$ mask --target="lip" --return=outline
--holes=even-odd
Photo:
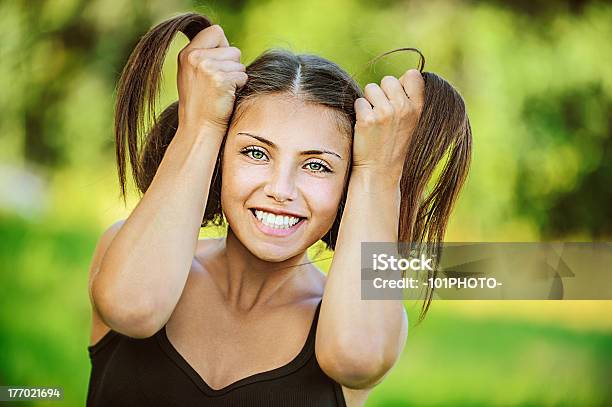
[[[291,235],[297,231],[302,225],[305,222],[306,218],[300,216],[300,221],[291,227],[286,229],[278,229],[270,227],[264,224],[256,217],[254,212],[256,208],[249,210],[251,214],[257,228],[263,233],[270,236],[283,237]]]
[[[278,210],[280,209],[275,209],[263,207],[253,207],[248,209],[252,210],[250,211],[259,210],[275,214],[276,215],[281,215],[292,216],[298,218],[305,218],[307,217],[302,215],[294,212],[284,211]]]

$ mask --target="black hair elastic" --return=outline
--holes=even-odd
[[[383,57],[392,53],[403,51],[412,51],[417,53],[420,57],[418,69],[421,74],[423,74],[423,70],[425,65],[425,58],[423,54],[418,49],[409,47],[405,47],[407,48],[400,48],[389,51],[386,52],[380,55],[373,59],[370,63],[371,64],[375,63],[377,60]]]

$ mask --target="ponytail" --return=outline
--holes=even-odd
[[[471,148],[472,138],[471,129],[464,102],[457,90],[441,77],[431,72],[424,72],[423,76],[425,83],[425,99],[422,113],[412,136],[404,166],[400,184],[401,198],[398,241],[426,249],[427,255],[432,257],[435,266],[428,276],[432,279],[436,277],[444,237],[451,211],[467,175],[471,159]],[[433,286],[428,286],[419,319],[423,319],[430,305],[433,294]],[[430,192],[425,197],[425,190],[437,167],[446,157],[444,166]]]
[[[398,231],[399,252],[403,256],[411,256],[410,250],[415,249],[433,259],[433,271],[428,272],[428,278],[435,278],[442,253],[442,245],[451,211],[468,174],[471,158],[472,133],[463,98],[453,86],[441,77],[431,72],[424,72],[425,58],[417,48],[398,48],[384,53],[371,60],[367,66],[371,66],[383,57],[396,52],[407,51],[416,52],[419,56],[418,69],[425,83],[423,108],[416,127],[413,131],[404,163],[400,185],[401,198]],[[419,322],[423,320],[433,298],[433,286],[428,285],[419,317]],[[425,195],[428,184],[434,176],[435,169],[446,158],[444,166],[430,192]]]
[[[116,156],[121,194],[125,203],[126,193],[126,147],[134,179],[139,190],[144,193],[150,182],[176,129],[177,106],[176,102],[165,110],[161,116],[162,122],[158,123],[155,113],[156,101],[159,94],[162,66],[168,49],[176,33],[180,31],[191,40],[200,31],[210,26],[211,22],[204,16],[194,13],[187,13],[165,21],[157,25],[142,37],[131,54],[119,80],[116,99],[114,131],[116,142]],[[151,129],[146,140],[146,155],[141,151],[146,132]]]

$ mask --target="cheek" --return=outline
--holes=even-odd
[[[244,197],[248,196],[251,191],[258,185],[258,181],[261,177],[258,171],[254,170],[252,165],[249,165],[242,160],[238,159],[231,159],[224,162],[222,169],[222,185],[221,189],[222,201],[230,203]]]
[[[330,224],[335,220],[341,196],[343,185],[341,182],[335,181],[326,182],[323,181],[319,182],[310,182],[304,192],[310,208],[321,223]]]

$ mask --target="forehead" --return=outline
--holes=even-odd
[[[248,101],[242,106],[239,118],[232,123],[230,133],[235,134],[241,131],[256,133],[282,147],[301,149],[305,150],[317,147],[333,148],[339,152],[347,152],[350,146],[349,136],[345,134],[339,129],[337,116],[332,108],[302,101],[295,97],[288,95],[260,95]]]

